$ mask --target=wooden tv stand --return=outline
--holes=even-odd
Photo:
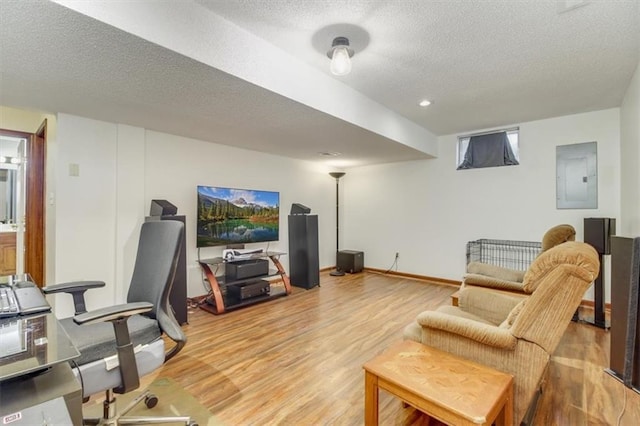
[[[263,275],[240,279],[230,280],[224,275],[217,275],[217,271],[221,267],[234,261],[227,261],[221,257],[199,260],[198,262],[204,273],[211,289],[211,292],[200,305],[202,309],[214,314],[221,314],[229,311],[280,297],[286,296],[291,293],[291,287],[289,278],[279,260],[280,256],[284,255],[287,253],[270,251],[270,252],[255,253],[240,260],[247,260],[268,259],[272,262],[276,269],[269,269],[268,273]],[[240,286],[258,280],[278,276],[279,276],[285,287],[279,287],[271,286],[269,294],[264,294],[244,299],[239,299],[227,291],[228,287],[233,286]]]

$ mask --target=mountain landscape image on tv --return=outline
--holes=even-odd
[[[202,186],[197,186],[198,199],[197,214],[197,247],[203,247],[247,243],[275,241],[279,240],[279,192]]]

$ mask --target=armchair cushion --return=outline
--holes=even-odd
[[[493,325],[499,325],[505,321],[515,307],[522,300],[524,296],[507,294],[475,287],[466,287],[459,291],[458,304],[461,310],[472,314]]]
[[[479,316],[469,312],[464,311],[457,306],[447,305],[442,305],[435,310],[441,313],[459,317],[468,319],[489,325],[496,325],[491,322]]]

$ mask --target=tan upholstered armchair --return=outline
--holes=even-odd
[[[525,274],[523,284],[532,294],[526,298],[470,287],[460,291],[459,306],[443,306],[434,311],[427,311],[418,315],[415,322],[405,328],[404,337],[489,366],[514,376],[514,424],[520,424],[539,385],[548,362],[586,291],[599,272],[599,260],[596,251],[587,244],[579,242],[566,242],[547,251],[536,258]]]
[[[515,270],[489,264],[478,262],[472,262],[467,265],[467,272],[464,277],[462,287],[471,286],[476,286],[527,294],[531,292],[523,286],[525,271]],[[541,254],[559,244],[569,241],[574,241],[576,232],[573,226],[566,224],[562,224],[553,227],[546,231],[542,240]]]

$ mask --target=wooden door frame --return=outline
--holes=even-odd
[[[24,240],[24,271],[30,274],[34,282],[40,286],[45,286],[45,255],[46,251],[45,240],[45,225],[46,213],[45,208],[46,158],[47,124],[46,118],[35,133],[30,133],[5,129],[0,129],[1,135],[23,138],[27,140],[26,155],[27,159],[25,185],[25,218],[26,222]]]

